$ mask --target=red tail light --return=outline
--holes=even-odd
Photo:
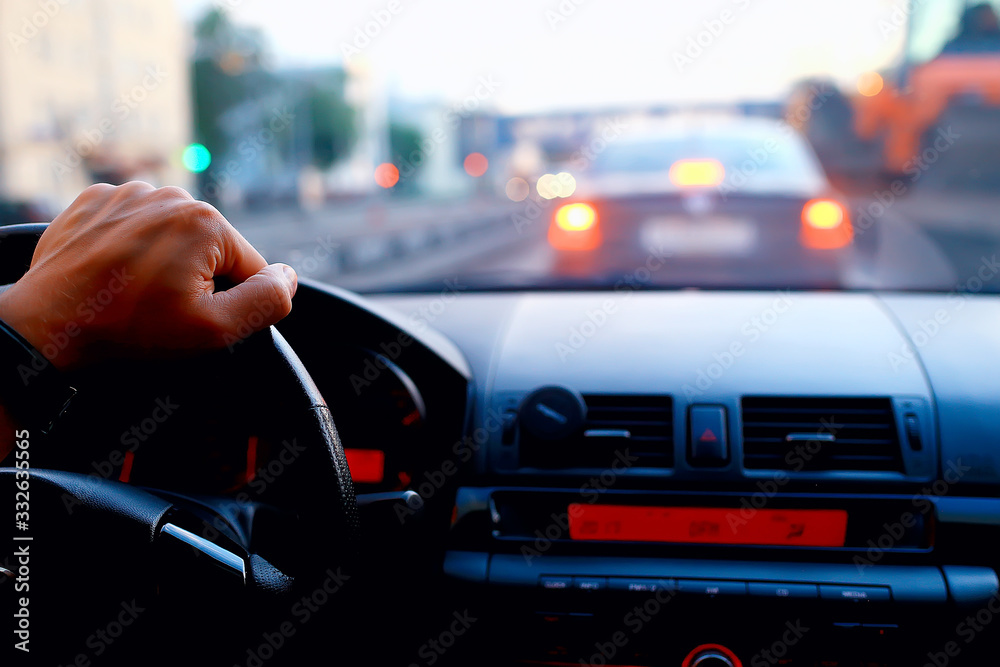
[[[800,241],[805,247],[819,249],[834,249],[846,246],[850,243],[853,237],[853,229],[848,211],[843,205],[833,199],[814,199],[809,201],[804,205],[801,215]]]
[[[600,246],[602,242],[598,216],[596,210],[592,205],[582,202],[577,202],[560,206],[556,211],[548,231],[548,241],[553,248],[560,250],[593,250]]]

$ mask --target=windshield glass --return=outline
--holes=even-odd
[[[622,142],[611,147],[595,159],[591,171],[601,173],[627,173],[668,172],[673,165],[681,160],[696,158],[717,160],[729,172],[738,170],[740,165],[767,136],[737,135],[719,134],[692,134],[671,139],[650,138],[644,141]],[[815,164],[807,148],[797,142],[786,141],[771,154],[768,160],[759,166],[759,170],[779,172],[785,177],[794,178],[799,170],[815,171]]]
[[[934,2],[915,2],[910,9],[909,30],[906,53],[910,65],[922,64],[933,59],[944,51],[973,51],[982,46],[989,48],[988,42],[998,37],[993,19],[1000,10],[1000,0],[938,0]]]
[[[5,46],[0,51],[0,224],[50,219],[90,183],[140,180],[186,188],[216,206],[271,261],[289,262],[301,276],[366,292],[446,289],[611,289],[640,272],[639,288],[910,290],[993,292],[1000,284],[995,254],[1000,244],[1000,3],[963,0],[882,1],[714,0],[699,3],[634,0],[510,0],[496,4],[454,0],[373,0],[359,3],[245,0],[7,0],[0,7]]]

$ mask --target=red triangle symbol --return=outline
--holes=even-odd
[[[707,427],[699,438],[699,442],[713,442],[717,441],[717,438],[713,432]]]

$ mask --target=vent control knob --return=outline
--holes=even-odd
[[[560,386],[546,386],[534,390],[523,399],[518,410],[518,416],[522,428],[533,437],[540,440],[557,441],[565,439],[582,429],[586,414],[586,406],[581,396],[576,392]]]

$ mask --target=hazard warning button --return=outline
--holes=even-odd
[[[689,463],[696,466],[717,467],[723,466],[728,462],[729,454],[726,421],[726,410],[724,406],[706,405],[692,405],[689,412],[689,438],[688,457]]]

